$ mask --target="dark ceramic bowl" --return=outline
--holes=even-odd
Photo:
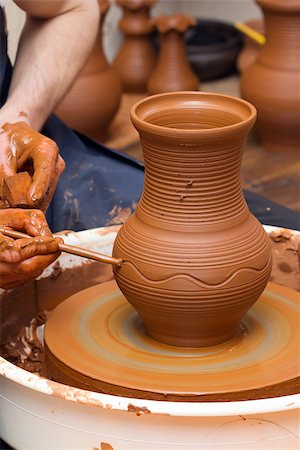
[[[201,81],[207,81],[224,77],[230,74],[236,70],[236,61],[239,53],[243,45],[243,38],[242,33],[235,29],[233,25],[223,22],[211,20],[203,20],[197,19],[197,23],[195,27],[190,28],[186,34],[186,41],[188,58],[195,72],[199,77]]]

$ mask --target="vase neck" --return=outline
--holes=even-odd
[[[182,64],[182,61],[186,61],[186,49],[182,33],[174,30],[171,30],[166,33],[161,34],[160,41],[160,60],[164,62],[167,66],[171,61],[173,67],[175,63],[179,68]]]
[[[281,12],[269,10],[264,10],[266,37],[266,43],[259,54],[258,61],[263,64],[273,67],[279,67],[283,70],[298,70],[299,66],[300,50],[300,12]]]
[[[109,65],[103,50],[102,26],[100,26],[93,48],[87,62],[82,70],[81,75],[88,75],[101,72],[109,68]]]
[[[153,30],[153,26],[150,21],[150,11],[148,7],[143,7],[137,10],[124,9],[124,15],[120,21],[119,26],[120,30],[125,34],[129,36],[146,36],[150,34]]]
[[[157,227],[172,230],[177,230],[198,231],[210,225],[210,230],[218,230],[232,227],[248,216],[249,212],[241,190],[240,171],[242,152],[243,138],[234,141],[225,137],[220,141],[200,140],[192,143],[185,140],[169,141],[165,137],[155,140],[151,136],[143,134],[141,138],[145,163],[145,183],[143,195],[138,207],[137,214],[143,221]]]

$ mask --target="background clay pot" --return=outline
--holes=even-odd
[[[273,0],[257,0],[258,5],[262,8],[265,17],[266,37],[266,43],[260,51],[255,63],[247,68],[243,73],[241,79],[241,91],[243,98],[249,100],[257,107],[258,113],[257,130],[266,148],[284,150],[293,150],[298,151],[300,146],[300,96],[299,81],[300,77],[299,54],[300,30],[300,0],[287,0],[283,1]]]
[[[187,59],[186,52],[186,48],[184,40],[184,34],[190,26],[194,25],[196,20],[191,17],[181,14],[176,14],[169,16],[161,16],[153,20],[156,28],[160,34],[160,51],[157,63],[147,85],[149,93],[153,94],[173,91],[186,90],[197,90],[200,84]]]
[[[243,44],[243,37],[242,33],[229,23],[218,21],[202,19],[196,19],[196,25],[189,28],[185,35],[185,40],[187,52],[187,57],[193,70],[201,81],[208,81],[225,77],[236,70],[236,61]],[[159,35],[156,33],[153,38],[153,45],[159,52]]]
[[[242,34],[229,23],[209,20],[203,20],[197,19],[196,26],[190,29],[186,35],[186,42],[188,59],[194,71],[202,81],[207,81],[224,77],[235,71],[236,67],[236,59],[242,47],[243,41]]]
[[[151,43],[151,37],[154,27],[150,20],[150,7],[155,4],[155,0],[117,0],[117,4],[123,8],[124,14],[119,24],[119,28],[124,34],[124,42],[116,56],[113,65],[119,73],[122,80],[123,88],[124,92],[138,93],[142,93],[146,92],[146,85],[155,65],[157,56],[155,51]]]
[[[255,62],[260,50],[262,46],[258,43],[252,39],[244,35],[244,44],[243,48],[238,57],[237,63],[238,71],[242,72],[249,66]],[[244,23],[249,27],[263,35],[265,35],[265,28],[263,19],[253,19]]]
[[[117,72],[108,63],[103,51],[102,42],[102,31],[104,19],[109,7],[109,2],[105,0],[100,0],[99,4],[101,15],[99,30],[95,44],[91,54],[86,64],[73,84],[70,90],[58,107],[56,111],[57,115],[72,128],[96,140],[102,141],[107,133],[109,126],[118,110],[120,103],[122,91],[120,78]]]
[[[121,290],[143,319],[148,334],[159,341],[172,345],[197,347],[216,344],[229,339],[238,332],[241,318],[258,298],[267,283],[271,269],[271,259],[269,242],[261,225],[249,211],[241,190],[240,171],[242,148],[248,132],[254,124],[256,114],[255,107],[240,99],[221,95],[197,92],[178,92],[152,96],[141,100],[132,109],[132,121],[140,135],[145,161],[145,182],[143,195],[136,211],[121,228],[114,245],[113,255],[126,260],[120,268],[114,268],[115,278]]]

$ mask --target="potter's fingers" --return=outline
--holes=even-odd
[[[19,276],[25,278],[32,278],[33,274],[35,276],[37,272],[41,272],[52,263],[60,256],[60,252],[51,254],[35,256],[31,258],[25,260],[20,263],[14,267],[14,273]]]
[[[0,210],[0,226],[6,226],[14,229],[20,231],[26,231],[29,235],[34,236],[52,236],[51,232],[49,228],[45,217],[43,213],[39,210],[28,210],[13,208],[8,209]]]
[[[12,242],[6,243],[6,246],[2,245],[0,253],[0,261],[19,265],[18,264],[37,255],[47,255],[55,253],[59,253],[58,241],[56,239],[48,237],[35,237],[30,239],[19,239]]]
[[[63,173],[66,167],[65,161],[63,159],[59,154],[58,157],[58,158],[56,166],[57,172],[59,176]]]
[[[46,255],[59,252],[58,241],[54,238],[46,236],[35,237],[31,239],[19,239],[14,242],[14,247],[19,249],[20,256],[22,261],[33,257],[39,255]]]
[[[9,254],[10,256],[10,258],[13,258],[15,256],[10,253],[13,252],[14,246],[14,240],[0,233],[0,261],[5,261],[6,259],[4,258],[8,257]],[[18,256],[16,253],[15,257],[18,258]]]
[[[39,210],[35,209],[37,210],[28,210],[27,217],[25,221],[24,222],[24,230],[29,234],[33,236],[37,236],[52,237],[52,235],[51,230],[50,230],[45,216],[43,212]]]
[[[58,155],[58,160],[56,165],[56,169],[52,179],[51,184],[48,190],[46,195],[44,196],[42,200],[38,205],[39,209],[40,209],[45,212],[47,209],[51,201],[56,189],[57,184],[61,175],[65,169],[65,163],[63,159],[59,156]]]
[[[27,194],[27,198],[29,205],[33,207],[37,205],[47,195],[56,172],[56,166],[58,159],[58,148],[54,141],[47,140],[42,142],[39,146],[34,152],[32,156],[34,171],[32,178],[32,183],[29,189]]]

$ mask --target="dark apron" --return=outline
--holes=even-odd
[[[143,168],[142,164],[120,152],[108,148],[70,129],[60,120],[52,114],[45,124],[42,133],[51,138],[57,143],[67,167],[61,177],[53,199],[47,213],[47,219],[53,232],[65,229],[80,230],[102,226],[118,222],[118,216],[122,216],[122,210],[130,207],[131,211],[141,195],[143,186]],[[244,191],[247,203],[251,211],[262,223],[296,229],[300,228],[300,214],[275,203],[249,191]],[[4,27],[4,15],[0,7],[1,34],[0,51],[0,81],[1,105],[5,102],[12,72],[7,53],[6,35]]]

